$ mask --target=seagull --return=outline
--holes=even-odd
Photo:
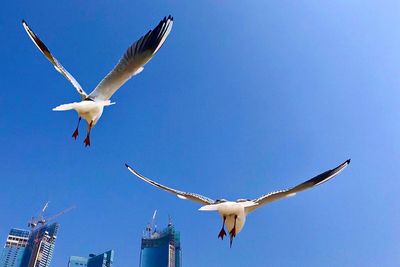
[[[110,97],[128,80],[133,76],[138,74],[143,71],[144,66],[156,53],[162,47],[172,28],[173,22],[173,16],[164,17],[154,29],[149,31],[130,46],[114,68],[103,79],[89,95],[85,92],[77,81],[61,64],[51,53],[47,47],[32,30],[23,19],[22,24],[28,35],[37,47],[49,61],[53,64],[55,69],[65,77],[75,88],[81,97],[81,101],[57,106],[52,110],[57,111],[75,110],[78,114],[78,123],[76,129],[71,136],[76,140],[78,133],[79,124],[82,118],[86,119],[88,126],[87,134],[84,142],[85,146],[90,146],[90,131],[99,120],[103,112],[103,108],[116,103],[110,102]]]
[[[229,232],[230,238],[230,248],[232,245],[232,241],[244,226],[246,220],[246,216],[250,213],[264,205],[283,198],[293,196],[297,193],[321,184],[326,182],[336,176],[347,167],[350,162],[350,158],[338,166],[322,173],[294,187],[269,193],[252,200],[248,199],[239,199],[235,201],[229,201],[225,199],[220,199],[214,200],[196,193],[183,192],[163,185],[149,179],[139,173],[127,164],[125,164],[129,171],[142,180],[158,188],[174,194],[179,198],[197,202],[203,205],[199,210],[202,211],[217,211],[223,220],[222,227],[217,237],[223,239],[226,234],[225,225]]]

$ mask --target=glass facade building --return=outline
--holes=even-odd
[[[25,265],[22,265],[26,248],[27,247],[30,233],[30,231],[19,229],[14,228],[10,230],[10,231],[3,249],[0,255],[0,267],[22,267]]]
[[[153,232],[151,228],[147,228],[145,234],[142,238],[141,242],[140,267],[181,267],[181,254],[180,237],[180,233],[176,231],[171,223],[169,223],[167,228],[162,231],[155,231]]]
[[[23,267],[49,267],[51,262],[54,251],[59,225],[58,223],[54,223],[49,225],[44,225],[34,230],[30,236],[25,252],[23,263]]]
[[[69,260],[68,267],[112,267],[113,264],[114,252],[115,251],[111,250],[98,255],[91,254],[87,257],[71,256]]]

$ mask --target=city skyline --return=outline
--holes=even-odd
[[[48,207],[49,201],[46,203],[37,217],[32,217],[28,222],[28,226],[31,230],[12,228],[9,233],[0,254],[0,267],[23,267],[27,266],[38,267],[50,267],[55,248],[55,244],[60,226],[60,224],[56,222],[48,224],[46,220],[45,211]],[[166,227],[159,230],[157,227],[156,218],[157,210],[153,213],[152,220],[146,226],[141,236],[136,239],[141,242],[139,267],[156,267],[163,263],[168,267],[181,267],[182,258],[180,238],[180,234],[173,225],[171,216],[168,216],[168,222]],[[91,254],[87,257],[79,256],[70,256],[68,262],[68,267],[80,266],[95,267],[113,267],[115,250],[109,250],[99,254]],[[65,214],[65,210],[57,215]],[[53,216],[49,218],[54,218],[59,216]]]
[[[171,215],[184,243],[184,264],[191,267],[242,266],[396,266],[400,259],[398,242],[400,217],[398,210],[400,181],[397,177],[400,154],[399,125],[400,74],[400,21],[398,1],[277,1],[130,1],[45,1],[6,1],[0,12],[1,41],[0,140],[1,183],[0,198],[0,237],[4,243],[12,227],[24,229],[27,215],[39,210],[42,203],[52,200],[49,215],[75,204],[77,209],[62,217],[52,265],[65,266],[71,255],[83,255],[115,249],[115,266],[138,266],[141,241],[133,242],[131,238],[141,236],[144,220],[152,210],[158,209],[162,219]],[[76,113],[54,113],[51,109],[65,101],[79,101],[79,95],[32,44],[20,22],[25,19],[70,73],[90,92],[112,68],[129,46],[170,13],[174,18],[173,28],[164,45],[143,71],[112,96],[113,104],[102,116],[93,133],[93,145],[85,149],[82,138],[75,141],[71,136],[77,122]],[[158,192],[129,173],[123,165],[128,163],[160,183],[217,199],[253,198],[306,180],[310,175],[322,172],[349,158],[353,160],[344,173],[327,183],[303,194],[271,204],[248,216],[246,225],[231,247],[217,238],[222,222],[216,215],[198,212],[191,203],[177,200],[175,196]]]

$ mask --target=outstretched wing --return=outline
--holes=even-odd
[[[160,184],[149,179],[145,177],[132,168],[127,164],[125,164],[129,171],[139,178],[148,183],[152,185],[168,192],[172,193],[176,195],[180,198],[183,199],[187,199],[206,205],[214,204],[215,202],[214,200],[204,196],[194,193],[190,193],[177,190],[168,187]]]
[[[84,92],[84,91],[80,85],[75,79],[59,62],[51,53],[47,47],[31,29],[23,19],[22,22],[24,28],[31,39],[37,47],[49,61],[53,64],[55,69],[60,73],[69,81],[70,81],[77,91],[80,94],[82,99],[86,98],[87,96],[86,92]]]
[[[326,182],[337,175],[347,167],[350,162],[350,158],[335,168],[327,171],[316,176],[311,179],[296,186],[288,189],[272,192],[253,200],[257,204],[246,208],[246,211],[249,212],[266,204],[280,199],[286,197],[292,196],[297,193],[321,184]]]
[[[129,79],[142,71],[144,66],[156,53],[164,43],[172,28],[173,22],[173,17],[169,16],[161,20],[157,27],[151,30],[128,48],[128,49],[115,67],[97,86],[94,91],[90,93],[89,97],[94,100],[98,99],[103,100],[107,100]]]

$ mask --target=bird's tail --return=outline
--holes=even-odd
[[[77,105],[77,103],[75,102],[73,103],[63,104],[58,106],[54,108],[53,107],[53,111],[64,111],[74,109],[76,109]]]
[[[198,209],[201,211],[218,211],[218,205],[212,204],[208,205],[205,205]]]
[[[116,104],[115,102],[111,102],[110,100],[105,100],[107,101],[102,101],[102,103],[104,106],[108,106]]]

